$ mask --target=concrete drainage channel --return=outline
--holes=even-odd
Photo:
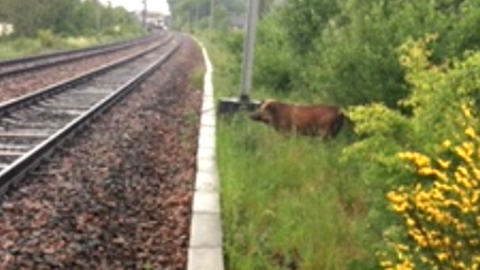
[[[206,69],[204,80],[204,87],[201,119],[200,124],[197,159],[197,169],[192,211],[192,215],[190,229],[190,241],[188,251],[188,263],[187,270],[224,270],[222,239],[222,229],[220,213],[220,186],[215,157],[215,131],[216,125],[214,99],[212,76],[213,70],[212,66],[205,48],[198,40],[197,42],[202,49],[205,61]]]

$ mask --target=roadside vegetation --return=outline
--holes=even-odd
[[[46,53],[60,50],[80,48],[122,40],[146,34],[133,14],[122,8],[115,8],[99,4],[93,0],[82,1],[78,0],[51,0],[44,3],[34,0],[0,0],[0,60],[8,59],[42,53]]]
[[[262,1],[263,7],[257,33],[252,99],[274,98],[303,103],[325,102],[343,106],[351,121],[334,141],[327,144],[303,137],[282,137],[268,127],[248,120],[245,114],[219,120],[217,149],[221,183],[226,269],[306,269],[310,270],[361,269],[479,269],[480,193],[479,127],[480,51],[480,0],[396,1],[376,0],[368,1],[290,0],[285,2]],[[239,91],[243,33],[213,24],[212,30],[201,24],[190,23],[176,26],[195,33],[205,41],[214,65],[214,83],[217,97],[237,97]],[[194,11],[195,5],[184,5],[182,11]],[[203,1],[187,1],[200,6]]]
[[[345,167],[339,158],[345,145],[351,140],[351,134],[343,131],[334,144],[324,144],[318,140],[299,137],[286,138],[279,135],[271,128],[249,121],[246,114],[242,113],[228,119],[220,119],[217,128],[217,151],[221,181],[222,209],[225,243],[225,253],[228,269],[348,269],[376,269],[368,267],[376,263],[370,254],[376,251],[369,246],[374,242],[375,235],[370,232],[368,221],[366,217],[369,209],[368,190],[364,183],[355,178],[358,174],[358,166]],[[206,42],[214,67],[214,83],[217,97],[236,97],[238,92],[239,69],[233,64],[239,61],[216,41],[223,39],[223,35],[214,35],[211,42]],[[292,93],[273,95],[282,99],[302,101],[301,96]],[[265,88],[254,92],[256,97],[271,97]],[[230,43],[239,38],[234,34]]]

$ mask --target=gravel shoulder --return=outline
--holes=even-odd
[[[191,77],[196,70],[204,66],[201,51],[192,40],[188,39],[174,56],[128,97],[82,132],[77,139],[68,143],[17,188],[3,200],[0,210],[0,269],[182,269],[186,268],[192,196],[195,177],[198,128],[201,104],[201,90],[191,85]]]

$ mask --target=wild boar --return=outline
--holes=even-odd
[[[340,108],[336,106],[328,105],[295,105],[273,100],[266,100],[261,103],[259,109],[249,116],[252,120],[261,122],[271,126],[277,131],[283,134],[294,133],[307,136],[320,136],[324,139],[329,139],[333,138],[338,134],[342,127],[345,117]]]

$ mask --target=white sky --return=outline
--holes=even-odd
[[[127,10],[132,11],[138,11],[143,10],[143,5],[142,0],[111,0],[112,5],[115,6],[122,6],[126,8]],[[168,3],[164,0],[147,0],[147,9],[153,11],[159,11],[166,15],[170,14]],[[101,0],[102,2],[106,3],[109,1],[107,0]]]

